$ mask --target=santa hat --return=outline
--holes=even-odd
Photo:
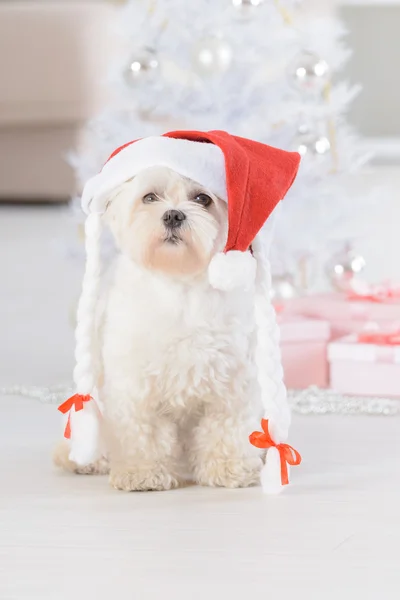
[[[174,131],[161,136],[150,137],[130,142],[115,150],[99,173],[87,182],[82,193],[82,206],[87,215],[85,227],[87,260],[82,293],[78,308],[76,336],[76,364],[74,375],[77,393],[59,408],[69,415],[65,434],[71,441],[70,458],[79,464],[87,464],[97,459],[102,451],[99,445],[99,431],[101,424],[101,412],[97,401],[93,399],[95,384],[92,353],[92,343],[95,327],[94,318],[100,278],[100,250],[101,218],[116,188],[145,169],[155,166],[166,166],[198,183],[228,203],[228,236],[224,251],[215,255],[209,265],[208,275],[211,286],[224,291],[230,291],[237,287],[255,288],[255,315],[258,339],[256,357],[261,394],[265,413],[263,422],[264,434],[253,434],[249,440],[256,446],[269,448],[261,479],[266,492],[278,492],[285,482],[282,474],[286,466],[285,458],[292,449],[286,443],[290,422],[279,349],[279,333],[274,310],[270,299],[271,277],[268,255],[272,234],[275,208],[291,186],[297,173],[300,157],[298,153],[280,150],[264,144],[222,132]]]

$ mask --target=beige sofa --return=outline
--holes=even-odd
[[[83,121],[100,109],[105,100],[106,88],[102,83],[110,52],[109,25],[113,15],[113,6],[103,1],[67,0],[17,1],[0,1],[0,200],[27,199],[59,200],[68,198],[74,188],[73,172],[65,160],[66,153],[74,147]]]

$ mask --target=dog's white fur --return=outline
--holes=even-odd
[[[249,486],[258,482],[261,463],[260,452],[250,445],[248,436],[258,425],[262,410],[254,363],[255,333],[253,293],[239,290],[229,293],[213,289],[208,283],[207,270],[211,257],[224,248],[227,232],[227,205],[195,183],[164,167],[148,169],[120,187],[110,202],[104,217],[112,231],[120,251],[111,283],[102,295],[97,342],[99,395],[104,408],[104,433],[109,454],[111,484],[116,488],[126,490],[163,490],[175,487],[188,478],[204,485],[231,487]],[[179,239],[172,242],[162,220],[165,211],[172,208],[182,210],[187,218],[183,227],[178,230]],[[63,445],[56,453],[56,464],[78,472],[105,472],[104,461],[81,470],[66,459],[67,449]],[[209,208],[200,207],[193,199],[201,191],[214,199]],[[160,200],[149,204],[143,203],[143,196],[156,193]]]

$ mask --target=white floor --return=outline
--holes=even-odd
[[[106,478],[57,474],[51,466],[50,453],[60,427],[55,407],[12,396],[0,398],[0,600],[87,600],[108,598],[191,600],[247,597],[310,600],[396,600],[400,597],[400,419],[395,417],[295,417],[291,441],[303,454],[303,464],[292,472],[293,485],[278,497],[264,497],[259,488],[233,491],[190,487],[172,492],[127,494],[109,489]],[[63,242],[76,234],[63,209],[0,208],[0,386],[15,383],[55,383],[69,380],[72,363],[72,329],[69,316],[79,288],[79,265],[63,257],[55,241]]]

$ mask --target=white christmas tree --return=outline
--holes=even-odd
[[[344,29],[332,15],[316,15],[299,0],[129,0],[120,10],[117,27],[123,58],[114,64],[108,82],[114,97],[109,109],[89,122],[85,135],[85,149],[73,159],[80,184],[100,169],[110,153],[118,146],[133,139],[178,128],[207,130],[221,129],[286,149],[299,151],[303,158],[298,179],[282,205],[273,248],[273,269],[276,274],[296,275],[318,255],[317,269],[326,263],[336,244],[353,238],[361,201],[365,206],[366,198],[348,197],[348,175],[364,162],[357,139],[343,120],[345,112],[358,90],[344,83],[334,82],[334,76],[342,67],[350,55],[343,42]]]

